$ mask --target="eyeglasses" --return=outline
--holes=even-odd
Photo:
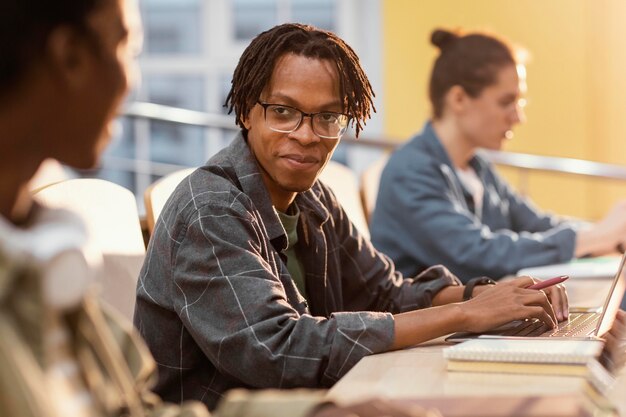
[[[304,117],[311,117],[312,129],[315,134],[321,138],[328,139],[338,139],[346,132],[349,121],[349,116],[343,113],[329,112],[306,113],[296,108],[285,105],[265,103],[258,101],[258,104],[264,108],[264,115],[267,126],[273,131],[283,133],[290,133],[298,129],[302,122]]]

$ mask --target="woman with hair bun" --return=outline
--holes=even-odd
[[[431,42],[441,51],[433,66],[429,87],[429,95],[432,106],[432,119],[425,124],[423,130],[393,154],[382,174],[377,202],[371,225],[372,241],[378,249],[390,256],[403,274],[411,276],[434,264],[443,264],[465,282],[474,277],[487,276],[497,279],[526,267],[565,262],[575,257],[610,253],[626,241],[626,202],[619,202],[606,217],[596,224],[567,220],[541,212],[531,202],[517,194],[495,171],[492,165],[478,153],[479,149],[500,150],[505,139],[513,138],[513,127],[524,120],[522,95],[525,82],[511,47],[501,39],[482,33],[464,34],[438,29],[431,34]]]

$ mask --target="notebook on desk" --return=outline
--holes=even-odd
[[[572,337],[576,338],[597,337],[604,335],[611,327],[619,309],[626,289],[626,272],[625,267],[626,253],[622,257],[603,305],[601,309],[587,310],[589,309],[580,310],[570,309],[569,319],[560,323],[556,329],[549,328],[539,320],[535,319],[517,320],[506,324],[490,331],[482,333],[459,332],[448,337],[445,341],[456,342],[468,340],[483,335],[509,337]]]

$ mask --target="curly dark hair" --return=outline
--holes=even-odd
[[[61,25],[66,25],[87,33],[87,17],[109,0],[0,0],[0,96],[17,83],[29,67],[43,55],[43,51],[46,45],[46,40],[53,29]]]
[[[512,49],[505,41],[489,34],[476,32],[465,34],[436,28],[431,35],[431,43],[440,49],[440,54],[433,65],[429,86],[429,94],[435,118],[441,118],[443,111],[444,98],[450,88],[458,84],[472,97],[477,97],[483,89],[495,83],[499,70],[506,66],[516,64]]]
[[[243,53],[236,68],[231,82],[232,86],[224,105],[231,113],[234,107],[236,118],[236,123],[245,130],[242,119],[246,117],[259,98],[262,91],[270,80],[277,59],[285,54],[290,53],[312,58],[332,60],[336,65],[340,79],[340,89],[343,100],[343,111],[349,115],[355,128],[357,138],[365,123],[375,109],[373,102],[374,93],[367,77],[360,65],[359,59],[351,47],[334,33],[303,24],[291,23],[276,26],[256,36]]]

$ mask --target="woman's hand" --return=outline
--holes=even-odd
[[[615,204],[605,217],[598,222],[577,231],[576,238],[576,244],[574,254],[578,257],[589,255],[598,256],[606,254],[610,254],[623,249],[626,242],[623,237],[626,236],[626,200],[622,200]]]

